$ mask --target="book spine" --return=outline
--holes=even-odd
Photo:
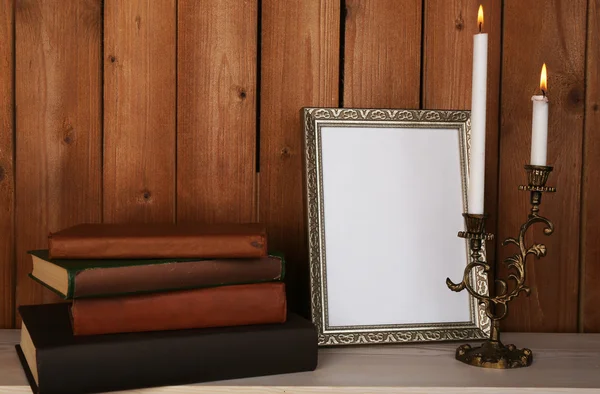
[[[49,258],[54,259],[139,259],[178,258],[249,258],[267,256],[267,245],[266,234],[262,233],[257,234],[203,235],[194,236],[130,237],[95,237],[91,236],[81,237],[75,237],[57,234],[53,234],[48,238],[49,250]]]
[[[275,256],[268,256],[259,258],[245,259],[215,259],[196,261],[176,261],[157,264],[151,264],[117,267],[88,269],[79,271],[73,276],[69,270],[70,284],[69,288],[74,287],[73,298],[155,292],[170,290],[190,289],[215,286],[256,283],[279,280],[283,279],[283,258]]]
[[[92,343],[83,345],[43,349],[38,352],[40,388],[39,394],[75,394],[134,389],[149,387],[178,385],[279,374],[312,371],[318,366],[317,334],[313,327],[287,329],[279,328],[280,325],[269,325],[260,331],[246,332],[223,329],[204,335],[153,336],[137,337],[135,341],[121,341],[110,343]]]
[[[286,308],[285,285],[281,281],[257,284],[225,286],[201,289],[105,298],[75,299],[71,308],[73,335],[91,335],[132,332],[173,330],[197,328],[220,327],[286,322]]]

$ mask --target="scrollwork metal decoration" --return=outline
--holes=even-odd
[[[451,291],[459,292],[465,289],[484,306],[485,312],[492,322],[490,338],[479,347],[473,348],[469,344],[461,345],[456,351],[456,359],[470,365],[489,368],[497,368],[504,369],[530,366],[534,358],[531,349],[518,349],[513,345],[504,346],[500,340],[499,321],[508,315],[508,303],[522,293],[529,296],[530,288],[525,284],[526,278],[526,265],[527,257],[532,256],[540,258],[546,255],[546,245],[535,243],[528,247],[525,243],[526,233],[533,224],[540,223],[545,226],[543,231],[545,235],[551,235],[554,230],[554,224],[548,219],[538,214],[543,192],[555,192],[556,188],[544,186],[553,167],[543,166],[525,165],[528,176],[528,185],[519,187],[519,190],[530,191],[530,195],[532,208],[525,223],[522,224],[518,237],[510,237],[503,241],[503,245],[515,245],[520,249],[517,253],[503,260],[510,272],[507,280],[495,279],[497,291],[495,295],[479,294],[472,286],[470,282],[471,270],[480,269],[487,273],[491,270],[491,266],[481,259],[482,241],[493,239],[493,235],[485,232],[485,215],[463,214],[467,231],[460,231],[458,237],[469,239],[471,254],[471,260],[465,269],[462,282],[456,284],[447,277],[446,282]]]

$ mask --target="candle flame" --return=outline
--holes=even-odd
[[[540,79],[540,90],[541,88],[543,94],[545,95],[548,89],[547,88],[547,73],[546,64],[544,63],[542,67]]]
[[[478,22],[479,32],[483,31],[482,30],[484,19],[483,8],[481,4],[478,11],[478,19],[477,17]]]

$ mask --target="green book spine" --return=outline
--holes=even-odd
[[[33,280],[37,282],[50,290],[62,298],[66,300],[72,299],[73,291],[73,284],[72,280],[69,280],[69,289],[67,293],[68,294],[64,294],[60,291],[51,286],[33,275],[32,273],[31,273],[27,275]]]

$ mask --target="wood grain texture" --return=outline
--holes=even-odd
[[[423,75],[422,96],[423,109],[471,109],[473,45],[473,35],[478,32],[477,20],[478,4],[482,4],[484,9],[484,21],[483,32],[488,33],[488,44],[486,148],[485,198],[485,211],[489,216],[486,223],[487,231],[495,233],[498,216],[496,211],[498,171],[498,145],[501,50],[501,36],[502,32],[501,15],[501,1],[483,0],[477,3],[467,0],[453,0],[447,1],[425,0]],[[487,262],[494,263],[494,242],[488,242],[486,252]]]
[[[392,108],[419,108],[420,98],[421,36],[422,1],[374,0],[346,0],[344,75],[343,107]]]
[[[176,0],[132,0],[124,2],[117,0],[104,0],[104,167],[103,208],[105,222],[170,222],[174,220],[175,188],[176,59]]]
[[[82,222],[98,222],[101,218],[101,49],[102,14],[101,0],[65,1],[61,0],[23,0],[16,3],[16,124],[17,129],[16,152],[16,213],[17,305],[28,304],[57,299],[55,295],[27,277],[31,269],[31,257],[25,253],[29,249],[47,247],[47,237],[49,232]]]
[[[256,122],[257,83],[256,81],[258,0],[203,0],[178,0],[178,72],[177,76],[178,98],[177,110],[178,118],[177,143],[177,221],[222,222],[256,222],[255,186]]]
[[[598,240],[600,236],[600,210],[598,206],[600,199],[600,37],[600,0],[588,0],[588,7],[586,90],[586,100],[582,188],[582,204],[581,219],[582,223],[581,246],[581,264],[580,329],[585,332],[600,332],[600,285],[600,244]]]
[[[452,393],[458,394],[501,393],[600,393],[600,376],[597,372],[597,366],[600,362],[600,336],[595,334],[527,334],[507,333],[504,338],[510,343],[518,343],[532,348],[534,352],[534,364],[528,368],[503,371],[468,367],[453,358],[457,343],[387,345],[382,346],[323,348],[319,349],[319,364],[316,371],[211,382],[201,384],[160,387],[134,390],[118,393],[163,394],[213,393],[280,394],[287,393],[352,394],[375,393],[398,394],[402,393],[421,394]],[[13,346],[19,339],[18,330],[7,330],[0,333],[0,393],[26,392],[27,384]]]
[[[531,288],[531,297],[520,296],[511,303],[508,317],[503,326],[507,330],[563,332],[577,330],[578,305],[580,198],[584,104],[584,79],[585,35],[587,0],[538,0],[525,2],[504,1],[503,79],[502,83],[499,200],[498,214],[499,218],[498,236],[501,241],[509,236],[516,236],[530,209],[528,193],[518,191],[517,186],[526,182],[526,174],[522,166],[530,161],[532,105],[531,96],[538,93],[541,67],[545,61],[548,68],[548,91],[550,103],[548,142],[548,165],[555,166],[547,184],[558,188],[557,194],[545,194],[540,213],[555,223],[556,229],[551,237],[544,236],[540,227],[534,226],[527,242],[546,243],[548,255],[540,260],[530,259],[527,268],[527,281]],[[516,252],[512,245],[498,250],[498,256],[503,258]]]
[[[326,0],[314,1],[294,0],[283,2],[276,0],[262,0],[262,31],[260,149],[260,188],[259,211],[260,222],[267,224],[270,248],[282,251],[286,257],[286,281],[290,308],[306,315],[309,307],[307,242],[306,238],[303,183],[303,130],[300,114],[301,107],[318,106],[333,107],[338,105],[340,9],[339,1]]]
[[[12,328],[14,316],[15,261],[14,248],[14,200],[15,196],[14,183],[14,50],[14,2],[10,0],[0,0],[0,328]]]

